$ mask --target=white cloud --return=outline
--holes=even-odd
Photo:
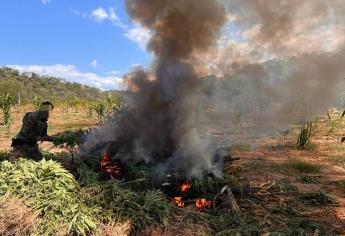
[[[124,31],[123,35],[128,39],[132,41],[138,45],[140,49],[145,50],[151,36],[151,31],[143,27],[138,24],[134,24],[133,26],[129,26],[123,23],[119,16],[117,15],[115,10],[112,6],[107,9],[102,7],[98,7],[89,13],[70,8],[70,11],[76,15],[81,16],[84,18],[88,18],[94,21],[99,23],[107,21],[120,28]]]
[[[42,0],[40,1],[44,4],[47,4],[51,2],[51,0]]]
[[[109,19],[114,22],[121,22],[120,19],[115,12],[115,10],[113,8],[109,8],[108,13]]]
[[[139,25],[135,25],[134,27],[128,30],[124,33],[125,37],[138,44],[141,49],[144,50],[145,50],[148,43],[152,35],[151,31]]]
[[[92,11],[92,12],[90,16],[90,17],[96,21],[100,22],[105,20],[109,19],[109,16],[105,9],[104,9],[101,7],[100,7],[96,9]]]
[[[116,13],[114,9],[114,8],[111,7],[107,10],[101,7],[98,7],[92,11],[89,17],[93,20],[97,22],[110,21],[111,23],[124,29],[128,27],[124,24],[122,22]]]
[[[55,77],[62,78],[68,81],[87,85],[98,88],[102,90],[118,89],[122,89],[122,78],[114,75],[104,76],[98,75],[94,73],[88,72],[83,72],[79,71],[75,65],[67,65],[57,64],[55,65],[46,66],[40,65],[6,65],[9,67],[16,69],[21,72],[31,72],[36,73],[40,75],[51,76]]]
[[[98,66],[98,62],[95,58],[95,60],[93,60],[90,64],[92,67],[97,68]]]

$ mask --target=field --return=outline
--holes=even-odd
[[[88,110],[84,107],[68,107],[64,105],[58,105],[53,111],[51,116],[48,121],[48,134],[53,135],[66,130],[72,130],[85,129],[93,127],[97,124],[97,117],[88,117]],[[11,139],[18,133],[20,129],[22,124],[22,120],[26,112],[30,112],[34,110],[33,105],[25,105],[27,106],[17,107],[12,113],[12,124],[8,130],[6,127],[0,126],[0,150],[4,151],[10,149]],[[47,143],[42,144],[44,148],[51,148],[51,144]],[[52,149],[56,151],[56,149]]]
[[[227,173],[235,178],[235,185],[255,187],[261,188],[259,192],[251,195],[241,194],[235,197],[240,208],[241,214],[218,212],[211,210],[198,211],[188,207],[180,209],[167,202],[172,211],[167,219],[159,219],[166,210],[164,203],[156,213],[149,207],[145,214],[151,214],[151,218],[143,226],[130,217],[111,220],[97,224],[97,230],[92,231],[94,235],[126,235],[131,227],[137,235],[233,235],[269,232],[273,235],[338,235],[345,234],[345,144],[340,143],[341,138],[345,133],[345,120],[341,119],[341,112],[333,111],[330,118],[320,117],[313,124],[313,132],[311,143],[306,150],[296,150],[296,143],[299,132],[299,127],[293,126],[286,132],[275,138],[250,139],[238,133],[240,142],[232,147],[232,154],[242,158],[226,168]],[[97,119],[88,117],[86,108],[80,107],[66,108],[62,106],[57,106],[49,120],[49,134],[52,135],[62,131],[70,130],[87,129],[93,127],[97,124]],[[10,150],[10,139],[20,130],[22,115],[33,108],[29,106],[15,108],[13,115],[13,124],[9,130],[4,127],[0,127],[0,152],[6,152]],[[26,204],[25,198],[20,200],[11,198],[12,206],[25,203],[21,209],[21,216],[29,221],[27,228],[31,227],[29,218],[35,213],[30,213],[31,204]],[[52,148],[52,144],[41,144],[42,149],[55,154],[66,150],[56,148]],[[103,205],[96,205],[96,199],[88,199],[85,204],[89,207],[95,204],[95,208],[111,209]],[[97,191],[97,187],[82,183],[79,178],[79,184],[84,187],[80,191]],[[151,197],[145,195],[145,201],[160,202],[163,198],[159,194]],[[0,233],[3,226],[0,221]],[[128,205],[128,210],[134,207]],[[122,188],[116,191],[124,191]],[[151,222],[156,219],[156,223]]]

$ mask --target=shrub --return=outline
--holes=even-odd
[[[0,108],[3,112],[3,121],[5,126],[9,127],[11,123],[11,116],[10,112],[12,107],[16,104],[16,100],[15,97],[9,94],[0,94]]]

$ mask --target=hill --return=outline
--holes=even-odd
[[[76,99],[91,100],[99,100],[104,99],[105,95],[110,92],[105,92],[93,87],[88,86],[77,83],[71,83],[61,78],[57,78],[48,76],[41,76],[35,73],[21,73],[17,70],[3,66],[0,70],[0,93],[9,93],[15,96],[23,102],[25,103],[31,101],[36,96],[49,99],[56,102],[59,101],[63,101],[78,98]],[[117,94],[122,93],[117,91],[109,91]]]

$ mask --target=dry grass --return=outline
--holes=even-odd
[[[299,158],[298,158],[295,157],[290,159],[285,163],[282,165],[285,166],[285,167],[294,169],[302,173],[316,173],[320,172],[321,166],[319,165],[307,162]]]
[[[36,226],[36,216],[29,208],[25,206],[22,202],[15,198],[5,198],[0,200],[0,235],[5,236],[21,236],[30,235],[35,232]]]
[[[129,235],[131,229],[131,225],[130,222],[120,223],[114,222],[112,223],[104,224],[100,224],[98,227],[97,232],[93,235],[96,236],[125,236]]]

